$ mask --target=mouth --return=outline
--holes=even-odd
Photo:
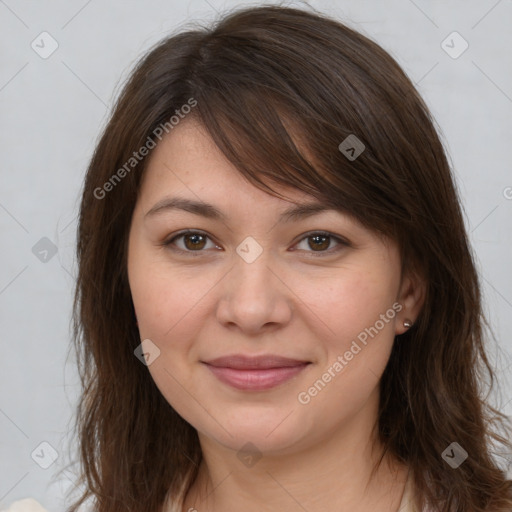
[[[203,362],[218,380],[230,386],[239,390],[250,391],[258,391],[270,389],[282,384],[303,371],[312,362],[301,360],[287,358],[275,355],[257,356],[250,357],[242,355],[231,355]]]

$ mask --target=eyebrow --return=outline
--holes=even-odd
[[[199,200],[193,200],[185,198],[175,197],[167,197],[157,202],[145,215],[145,218],[151,217],[159,213],[176,210],[180,210],[184,211],[211,219],[226,222],[227,216],[213,205]],[[335,210],[331,207],[317,202],[298,205],[290,208],[281,213],[279,217],[279,222],[288,222],[310,217],[326,211]]]

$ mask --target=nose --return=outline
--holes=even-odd
[[[272,259],[269,251],[264,250],[254,261],[246,260],[237,254],[231,270],[223,281],[216,313],[218,321],[225,326],[232,329],[236,327],[248,335],[281,328],[290,322],[293,310],[292,306],[293,294],[285,281],[286,277]]]

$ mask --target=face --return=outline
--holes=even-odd
[[[401,279],[398,249],[391,241],[383,240],[340,211],[327,210],[308,215],[283,216],[284,211],[318,201],[296,190],[274,187],[290,200],[274,197],[248,183],[223,156],[197,122],[187,118],[156,146],[151,156],[133,215],[129,238],[128,275],[141,338],[150,355],[147,370],[170,405],[204,437],[236,450],[250,441],[262,452],[280,453],[309,446],[348,424],[378,391],[378,382],[387,362],[395,336],[403,331],[404,316],[414,319],[416,295],[410,279]],[[171,203],[173,198],[213,205],[203,209],[184,202]]]

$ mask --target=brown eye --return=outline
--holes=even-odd
[[[313,232],[303,237],[297,245],[298,248],[306,252],[313,253],[312,256],[327,256],[337,252],[351,245],[346,240],[327,232]],[[176,235],[162,244],[175,252],[187,254],[194,256],[199,256],[206,251],[208,242],[212,244],[210,248],[222,249],[211,241],[210,237],[204,233],[196,231],[185,231]],[[299,247],[307,240],[307,247]],[[334,240],[337,246],[330,248]]]
[[[308,241],[309,240],[313,242],[308,243],[309,247],[315,250],[323,250],[328,248],[330,244],[330,237],[325,235],[316,235],[308,237]]]
[[[327,256],[337,252],[350,245],[348,242],[339,237],[327,232],[315,232],[308,234],[301,240],[297,246],[300,249],[310,253],[319,253],[311,256]],[[334,242],[338,245],[333,248],[329,248],[334,240]],[[301,246],[307,239],[307,247]]]
[[[174,251],[194,255],[201,255],[209,242],[210,242],[213,248],[218,247],[211,241],[209,236],[203,233],[195,231],[187,231],[178,234],[162,244],[163,245]],[[198,254],[191,254],[196,253]]]
[[[200,249],[204,248],[205,242],[206,237],[201,234],[195,233],[190,234],[181,235],[183,236],[184,243],[187,249],[193,250]]]

